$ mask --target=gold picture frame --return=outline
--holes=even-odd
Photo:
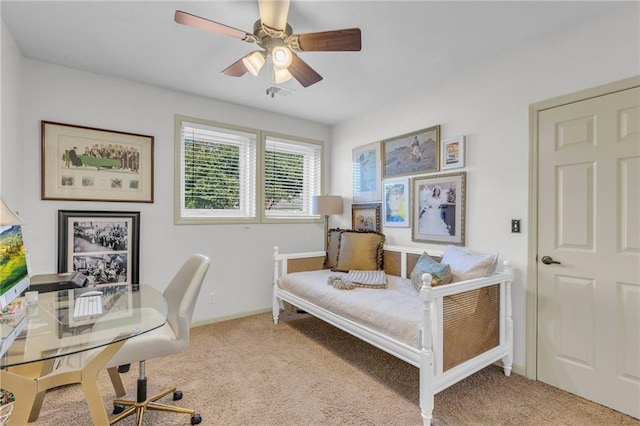
[[[405,175],[429,173],[439,171],[440,151],[440,125],[436,125],[431,127],[389,139],[383,141],[383,150],[384,178],[396,177]]]
[[[381,203],[371,203],[367,204],[352,204],[352,230],[364,230],[381,232]]]
[[[413,209],[412,232],[412,241],[458,245],[465,245],[466,181],[466,172],[460,172],[433,176],[417,177],[412,180],[412,201]]]
[[[154,137],[145,135],[46,121],[41,121],[42,144],[41,151],[41,199],[47,200],[100,201],[153,203],[154,191]]]

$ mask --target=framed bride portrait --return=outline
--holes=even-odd
[[[412,241],[457,245],[465,245],[465,206],[466,172],[418,177],[412,180],[412,204],[413,208],[412,227]]]

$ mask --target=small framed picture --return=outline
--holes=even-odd
[[[353,149],[353,161],[352,165],[353,187],[353,202],[357,203],[364,202],[378,201],[381,200],[380,181],[381,183],[381,166],[380,143],[376,142],[364,146],[358,147]]]
[[[408,178],[385,180],[383,183],[384,203],[383,212],[383,226],[388,227],[410,227],[410,214],[409,201],[410,197],[409,182]]]
[[[372,203],[368,204],[352,204],[352,230],[365,230],[381,232],[381,203]]]
[[[458,136],[458,137],[446,139],[441,142],[441,170],[460,168],[465,166],[465,136]]]
[[[413,179],[412,195],[413,199],[412,241],[458,245],[465,245],[465,203],[466,173],[462,172],[432,176],[418,177]]]
[[[384,177],[389,178],[405,175],[435,172],[439,170],[440,130],[440,124],[432,127],[392,138],[383,141],[383,151]]]
[[[90,284],[139,284],[139,238],[140,212],[108,211],[78,211],[58,210],[58,273],[80,272],[86,276]]]

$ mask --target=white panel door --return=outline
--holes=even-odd
[[[540,111],[538,117],[538,317],[537,376],[539,380],[628,414],[640,419],[640,88],[635,88]]]

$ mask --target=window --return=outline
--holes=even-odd
[[[176,223],[225,223],[317,219],[311,212],[311,196],[321,194],[322,170],[322,144],[319,142],[266,133],[258,130],[235,127],[189,118],[176,116]]]
[[[295,218],[312,216],[311,209],[311,202],[312,196],[321,194],[321,145],[314,143],[308,143],[267,135],[265,139],[264,162],[264,217],[269,218]]]

